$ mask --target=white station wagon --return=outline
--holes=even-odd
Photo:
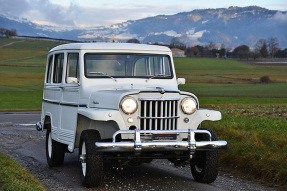
[[[103,171],[104,160],[113,160],[120,164],[138,165],[150,162],[154,159],[167,159],[177,165],[188,163],[190,164],[192,176],[197,182],[210,183],[214,181],[218,175],[219,157],[219,150],[227,148],[227,141],[218,141],[214,132],[210,129],[201,129],[200,123],[205,120],[221,120],[221,113],[214,110],[200,109],[197,97],[191,93],[180,91],[177,85],[186,83],[184,78],[176,78],[172,54],[169,48],[161,46],[137,44],[105,43],[76,43],[57,46],[48,53],[44,86],[41,122],[37,123],[37,130],[46,130],[46,154],[49,167],[62,166],[66,152],[72,152],[79,147],[79,165],[82,185],[86,187],[94,187],[100,185],[103,181]]]

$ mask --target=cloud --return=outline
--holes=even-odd
[[[50,0],[8,0],[10,1],[4,0],[0,0],[0,13],[2,13],[13,16],[22,17],[26,17],[31,20],[34,20],[50,22],[58,25],[62,25],[73,26],[74,24],[74,20],[77,16],[81,10],[80,9],[75,3],[71,2],[70,6],[68,7],[63,7],[63,6],[51,3]]]
[[[36,23],[49,24],[55,26],[75,26],[80,27],[99,26],[115,24],[127,21],[128,20],[135,20],[158,15],[165,14],[170,15],[185,11],[190,11],[196,8],[205,8],[191,5],[182,5],[153,3],[153,4],[132,3],[128,4],[124,3],[100,3],[89,6],[80,6],[76,3],[76,0],[70,0],[70,5],[66,5],[54,4],[58,1],[46,0],[0,0],[0,13],[4,13],[12,16],[23,17]]]
[[[96,26],[116,24],[130,20],[135,20],[142,19],[148,17],[165,14],[168,15],[176,14],[176,13],[184,11],[190,11],[194,9],[194,7],[189,6],[182,7],[181,5],[175,6],[167,5],[169,6],[163,5],[151,5],[139,4],[131,6],[132,5],[125,5],[123,4],[119,7],[103,6],[85,7],[81,7],[82,12],[78,15],[77,22],[88,26]]]
[[[19,16],[30,9],[29,7],[30,3],[25,0],[8,0],[10,1],[4,0],[0,0],[0,13],[9,15],[14,16]]]
[[[286,24],[287,20],[287,13],[285,13],[278,11],[273,17],[273,19],[281,22],[285,22]]]

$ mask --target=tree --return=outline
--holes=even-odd
[[[140,41],[136,39],[130,39],[126,42],[129,43],[138,43],[139,45]]]
[[[276,51],[280,50],[278,48],[279,44],[277,39],[276,37],[273,37],[269,38],[267,42],[268,46],[269,52],[272,58],[273,58],[276,52]]]
[[[216,44],[212,42],[209,42],[208,47],[209,50],[215,49],[216,48]]]
[[[188,57],[192,57],[192,56],[196,57],[200,56],[200,51],[197,46],[193,46],[195,47],[188,47],[185,52],[186,56]]]
[[[278,50],[274,56],[277,58],[287,58],[287,48],[283,50]]]
[[[172,37],[169,48],[177,48],[183,50],[187,49],[186,48],[186,46],[182,43],[178,37],[174,37],[173,39]]]
[[[246,45],[241,45],[237,47],[233,50],[233,56],[241,59],[246,58],[248,59],[250,54],[250,50],[248,46]]]
[[[5,36],[5,33],[7,29],[3,28],[0,28],[0,34],[2,37]]]
[[[254,48],[256,53],[260,53],[261,50],[264,44],[266,44],[266,40],[265,39],[261,39],[259,40],[255,43]]]
[[[268,55],[267,46],[265,40],[260,50],[260,53],[261,57],[266,58]]]
[[[9,30],[4,28],[0,28],[0,34],[3,38],[4,35],[6,38],[10,38],[12,36],[16,36],[17,35],[17,31],[14,29]]]

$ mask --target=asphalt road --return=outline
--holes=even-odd
[[[156,160],[148,164],[144,164],[138,167],[125,166],[123,169],[117,169],[107,160],[105,164],[105,169],[104,184],[98,188],[88,189],[81,186],[78,173],[78,149],[73,153],[66,153],[63,167],[51,168],[47,165],[45,151],[45,132],[37,132],[34,124],[40,120],[40,112],[0,112],[0,151],[8,154],[18,161],[41,181],[48,190],[193,190],[197,191],[238,190],[277,190],[274,188],[268,188],[256,183],[238,177],[229,170],[221,169],[220,173],[216,181],[211,184],[203,184],[195,182],[192,177],[190,170],[188,166],[179,168],[175,167],[166,160]]]

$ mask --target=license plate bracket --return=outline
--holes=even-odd
[[[177,134],[152,134],[152,140],[155,141],[175,141],[177,138]]]

